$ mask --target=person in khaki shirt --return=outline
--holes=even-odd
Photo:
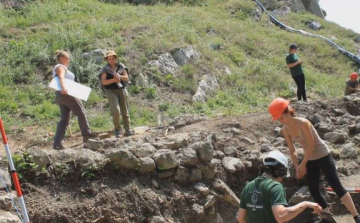
[[[122,64],[116,61],[118,57],[114,50],[107,51],[104,59],[108,62],[101,70],[100,73],[101,83],[104,87],[105,92],[107,96],[111,110],[113,121],[114,127],[115,137],[119,138],[121,135],[121,131],[120,114],[121,114],[124,127],[125,131],[124,136],[130,136],[134,134],[130,129],[130,121],[128,99],[128,93],[126,89],[126,84],[129,80],[128,73],[126,67]]]

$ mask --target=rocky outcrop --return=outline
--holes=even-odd
[[[192,46],[187,46],[187,47],[174,50],[173,55],[173,57],[176,63],[181,66],[186,64],[189,63],[195,63],[200,58],[201,54]]]
[[[198,85],[198,88],[192,99],[193,101],[198,102],[205,102],[208,95],[215,92],[219,86],[218,83],[216,76],[212,75],[205,75]]]
[[[175,74],[176,71],[179,67],[177,63],[175,61],[173,57],[170,53],[167,53],[159,55],[157,60],[150,61],[149,64],[150,66],[154,66],[159,68],[160,72],[163,74]]]

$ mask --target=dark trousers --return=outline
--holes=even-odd
[[[297,86],[297,94],[298,100],[301,100],[301,98],[305,101],[307,100],[305,86],[305,77],[303,73],[302,75],[298,75],[294,77],[293,78]]]
[[[307,178],[308,182],[309,190],[315,202],[319,204],[323,208],[329,207],[324,197],[320,191],[320,170],[322,170],[325,176],[327,181],[333,189],[339,198],[343,197],[347,192],[341,183],[337,173],[335,164],[333,159],[330,154],[326,156],[317,160],[308,161],[306,166],[307,172]]]
[[[86,112],[84,107],[80,100],[68,95],[64,95],[62,94],[58,91],[57,93],[56,91],[56,101],[59,105],[60,109],[61,120],[58,122],[57,127],[56,133],[54,139],[54,145],[57,145],[61,144],[65,136],[67,126],[69,125],[70,117],[70,113],[71,111],[77,116],[82,135],[85,136],[91,134],[91,132],[86,116]]]

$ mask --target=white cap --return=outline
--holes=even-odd
[[[289,169],[289,166],[288,161],[286,157],[283,153],[278,150],[274,150],[267,154],[263,159],[263,164],[266,166],[274,166],[280,163],[281,164],[288,169]],[[271,158],[275,160],[276,161],[266,161],[267,158]]]

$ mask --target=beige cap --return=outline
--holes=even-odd
[[[118,56],[115,51],[111,50],[109,50],[106,52],[105,59],[110,56],[116,56],[117,57]]]

